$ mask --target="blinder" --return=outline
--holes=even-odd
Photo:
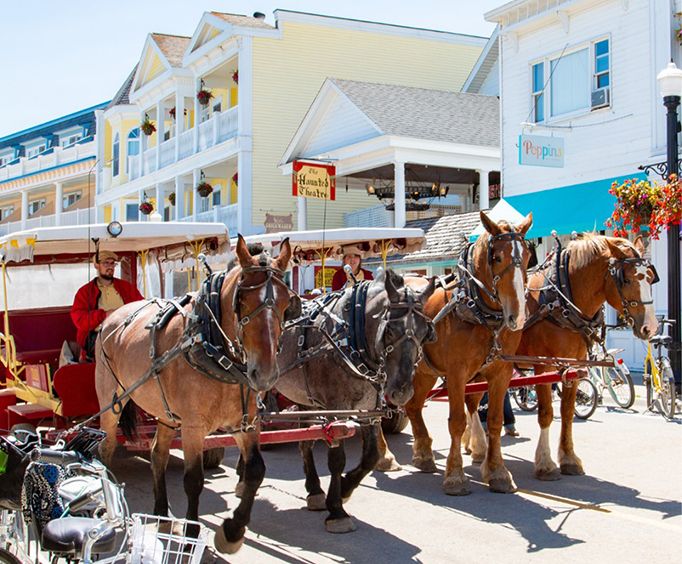
[[[538,265],[538,261],[535,243],[530,241],[526,241],[526,245],[530,255],[528,265],[528,269],[533,268]]]
[[[302,303],[300,298],[298,295],[292,294],[290,297],[290,303],[285,312],[284,317],[284,321],[287,322],[292,321],[299,318],[302,314]]]
[[[518,241],[525,244],[525,237],[523,233],[511,231],[513,232],[506,232],[491,236],[488,242],[488,253],[487,257],[489,266],[493,264],[494,253],[493,246],[496,241],[501,241],[505,242]],[[521,264],[522,258],[517,251],[515,246],[512,253],[512,264],[519,267]]]

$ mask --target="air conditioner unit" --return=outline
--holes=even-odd
[[[610,87],[605,87],[592,91],[591,96],[591,108],[596,109],[609,106],[610,104]]]

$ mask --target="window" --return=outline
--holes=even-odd
[[[35,157],[46,150],[46,144],[44,143],[39,145],[38,145],[28,148],[26,148],[26,157],[30,159]]]
[[[73,134],[66,136],[63,139],[60,135],[60,144],[63,148],[72,146],[82,139],[82,133],[76,133],[78,134]]]
[[[554,117],[574,112],[581,109],[587,109],[590,103],[589,74],[589,68],[588,49],[583,49],[551,61],[550,65],[551,73],[550,86],[551,92],[550,115]]]
[[[532,93],[534,122],[539,123],[544,121],[544,63],[541,62],[533,65],[532,72]]]
[[[119,170],[120,148],[120,140],[119,135],[120,134],[116,133],[113,144],[112,155],[112,175],[115,177],[119,175]]]
[[[607,39],[595,43],[594,48],[594,79],[593,88],[598,89],[608,87],[610,84],[610,75],[609,71],[610,67],[609,50],[609,40]]]
[[[0,167],[4,167],[6,165],[11,161],[15,158],[14,157],[13,153],[9,153],[11,154],[0,155]]]
[[[130,203],[126,203],[126,221],[138,221],[139,217],[139,207],[138,209],[139,204],[135,202]]]
[[[63,210],[69,207],[81,199],[83,193],[79,191],[77,192],[73,192],[68,194],[63,197]]]
[[[7,218],[13,214],[15,210],[15,206],[11,206],[4,208],[0,209],[0,219],[3,220]]]
[[[138,155],[140,151],[140,132],[139,128],[135,128],[128,133],[127,146],[127,157]],[[128,172],[129,164],[129,159],[126,159],[126,173]]]
[[[216,186],[212,194],[212,202],[213,206],[220,206],[221,204],[221,190],[220,186]]]
[[[39,200],[35,200],[29,203],[28,210],[29,215],[33,215],[46,205],[46,201],[45,199],[41,199]]]

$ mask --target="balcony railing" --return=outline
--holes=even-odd
[[[178,159],[182,160],[196,153],[200,152],[236,136],[238,132],[238,110],[236,106],[226,111],[216,113],[208,120],[198,125],[198,146],[196,152],[194,144],[194,128],[185,131],[180,134]],[[168,166],[176,162],[176,154],[175,150],[176,138],[174,137],[160,144],[160,164],[161,168]],[[157,162],[156,153],[159,147],[152,147],[143,152],[143,176],[157,171]],[[129,180],[134,180],[140,177],[139,155],[128,157]]]
[[[64,226],[73,225],[83,225],[95,222],[96,211],[94,207],[62,212],[60,225]],[[56,225],[56,216],[53,214],[27,219],[25,229],[28,230],[43,227],[51,227]],[[0,237],[8,234],[22,230],[20,221],[15,221],[0,225]]]
[[[90,137],[89,140],[85,140],[70,147],[64,148],[58,146],[50,149],[44,153],[32,158],[21,157],[15,164],[10,164],[0,168],[0,182],[6,181],[15,178],[53,168],[57,166],[64,165],[90,157],[96,156],[96,143]]]
[[[344,227],[393,227],[393,213],[385,208],[382,204],[371,207],[349,212],[344,214]]]
[[[230,237],[236,236],[237,232],[237,222],[238,204],[230,204],[232,205],[216,206],[207,211],[197,213],[196,220],[191,216],[180,218],[180,221],[186,222],[190,222],[194,221],[199,222],[215,222],[224,223],[228,228]]]

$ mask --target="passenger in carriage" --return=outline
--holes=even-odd
[[[362,268],[362,251],[357,245],[348,245],[343,247],[343,266],[350,265],[353,273],[357,281],[368,280],[373,280],[373,276],[371,272]],[[353,284],[351,276],[346,273],[342,266],[335,274],[332,280],[332,291],[340,290]]]
[[[81,362],[94,362],[94,350],[96,338],[102,323],[113,311],[125,304],[144,299],[135,286],[123,280],[114,277],[115,266],[119,259],[115,253],[108,251],[99,251],[94,257],[94,265],[98,276],[80,288],[76,294],[70,314],[77,329],[77,341],[81,348]]]

